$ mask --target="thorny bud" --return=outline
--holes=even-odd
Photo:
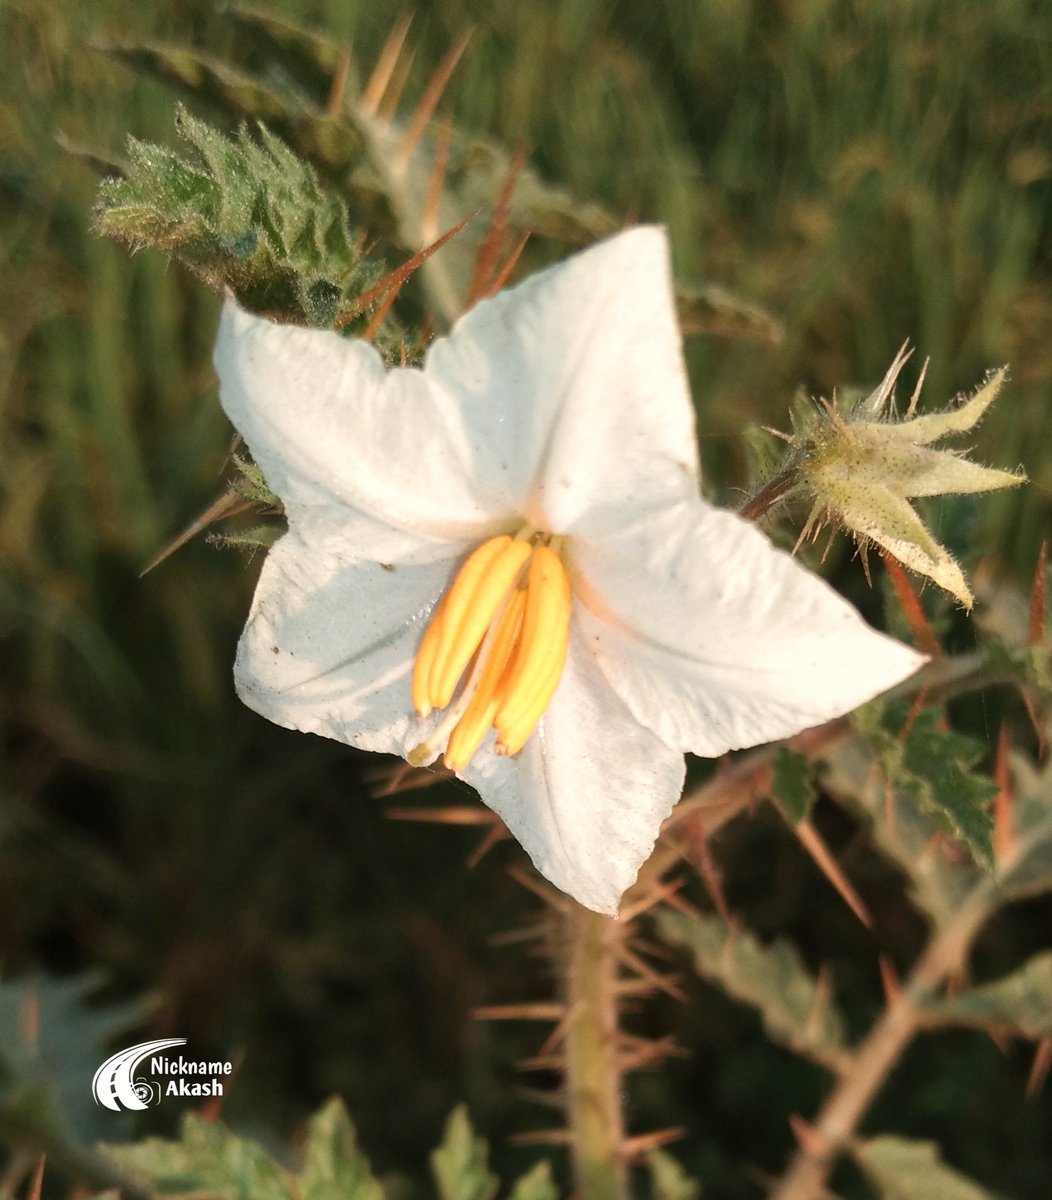
[[[853,535],[864,554],[870,542],[877,544],[911,569],[927,576],[970,610],[974,598],[958,563],[928,530],[908,500],[915,497],[982,492],[1015,486],[1026,481],[1025,473],[991,469],[968,460],[963,451],[931,448],[933,442],[974,429],[1001,389],[1007,374],[1007,367],[991,373],[974,394],[940,412],[914,415],[924,377],[923,370],[904,417],[897,418],[892,405],[895,382],[910,353],[903,345],[877,390],[845,412],[835,402],[822,401],[816,419],[790,437],[780,433],[795,448],[786,466],[796,477],[784,495],[805,494],[813,503],[797,545],[827,522],[838,524]]]

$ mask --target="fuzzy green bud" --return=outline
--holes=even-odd
[[[924,372],[904,417],[898,418],[891,407],[895,383],[909,354],[903,346],[876,391],[844,413],[834,403],[823,402],[817,420],[789,439],[795,451],[789,460],[797,475],[787,495],[805,493],[813,504],[799,541],[827,523],[836,524],[852,534],[863,550],[873,542],[913,570],[928,577],[970,609],[974,598],[958,563],[928,530],[909,501],[916,497],[984,492],[1018,485],[1026,480],[1026,474],[989,468],[970,461],[961,451],[932,448],[932,444],[950,436],[974,429],[1005,383],[1007,367],[990,374],[976,392],[942,411],[914,416]]]

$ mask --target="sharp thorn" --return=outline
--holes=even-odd
[[[873,919],[861,898],[848,879],[810,820],[806,819],[795,825],[795,832],[804,847],[829,881],[833,885],[847,905],[867,928],[873,928]]]
[[[473,34],[473,28],[469,28],[448,51],[437,67],[408,123],[405,135],[394,159],[397,168],[404,169],[432,117]]]
[[[412,22],[412,13],[403,16],[393,28],[383,48],[368,82],[364,88],[360,106],[369,115],[375,114],[379,109],[400,56],[408,31]]]
[[[237,515],[252,508],[253,502],[245,499],[232,489],[228,489],[205,509],[146,565],[139,574],[140,579],[144,577],[189,541],[198,533],[219,519]]]

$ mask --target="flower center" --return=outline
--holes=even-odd
[[[467,676],[456,701],[432,736],[411,750],[409,761],[418,766],[431,760],[445,741],[444,764],[456,772],[466,766],[491,727],[496,729],[498,755],[516,755],[536,727],[558,685],[567,653],[571,599],[570,581],[560,555],[563,539],[525,528],[514,537],[505,534],[484,542],[468,557],[436,610],[420,644],[411,680],[411,700],[419,716],[450,706],[460,681]]]

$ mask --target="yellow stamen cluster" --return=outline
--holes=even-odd
[[[496,729],[498,754],[513,755],[521,749],[539,721],[557,687],[566,658],[571,604],[571,585],[555,544],[521,536],[501,535],[482,544],[466,560],[434,614],[420,644],[411,681],[411,701],[421,717],[449,706],[460,681],[474,662],[457,701],[433,736],[416,748],[409,760],[426,763],[448,735],[443,761],[453,771],[465,767],[492,726]]]

